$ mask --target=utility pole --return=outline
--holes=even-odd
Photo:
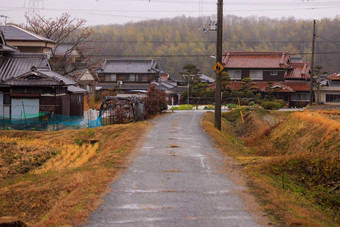
[[[216,64],[221,64],[222,58],[222,42],[223,22],[223,0],[218,0],[217,7],[217,34],[216,55]],[[215,127],[219,130],[221,130],[221,79],[221,71],[217,72],[216,71],[215,92]]]
[[[309,105],[312,106],[313,100],[313,82],[314,78],[313,80],[314,74],[314,62],[315,46],[316,29],[316,20],[314,20],[313,25],[313,32],[312,49],[311,66],[310,84],[310,96]]]

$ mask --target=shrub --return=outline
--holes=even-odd
[[[250,90],[246,91],[246,94],[245,94],[247,98],[254,98],[254,93],[251,91]]]
[[[235,104],[226,104],[226,105],[229,109],[232,108],[237,108],[237,105]]]
[[[165,92],[163,92],[152,86],[151,85],[147,92],[147,96],[144,101],[145,112],[146,118],[157,115],[158,114],[167,109],[167,105],[166,96]]]
[[[223,99],[226,99],[230,97],[230,92],[228,91],[223,91],[222,96]]]
[[[211,105],[207,105],[209,106],[205,106],[204,109],[205,110],[214,110],[215,108],[215,106]]]
[[[186,104],[182,104],[184,105],[179,105],[178,107],[174,107],[171,109],[176,110],[188,110],[188,105]],[[192,110],[193,108],[193,106],[191,105],[189,105],[189,110]]]
[[[237,93],[236,90],[232,90],[231,94],[229,95],[232,97],[237,97]]]
[[[246,92],[240,91],[238,93],[239,98],[245,98],[246,96]]]
[[[264,101],[262,104],[262,106],[264,109],[275,110],[282,108],[285,104],[284,100],[280,101],[282,100],[276,100],[274,101]]]

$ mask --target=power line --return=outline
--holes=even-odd
[[[90,43],[125,43],[129,44],[133,43],[144,44],[142,43],[151,44],[214,44],[217,42],[213,41],[205,41],[207,42],[199,41],[195,42],[191,41],[178,42],[174,41],[146,41],[126,40],[111,40],[113,41],[105,40],[95,40],[93,41],[85,41],[83,42]],[[264,43],[279,44],[285,44],[290,43],[294,44],[305,43],[311,43],[311,41],[260,41],[244,41],[246,42],[238,41],[229,41],[225,42],[225,41],[222,43],[227,44],[244,44],[242,43],[249,44],[260,44]],[[340,41],[318,41],[318,43],[340,43]]]
[[[104,57],[123,58],[132,58],[130,57],[139,58],[152,58],[150,57],[157,58],[164,58],[162,57],[171,58],[176,58],[181,57],[185,58],[196,57],[209,57],[209,58],[213,55],[209,54],[203,54],[199,55],[197,54],[193,55],[189,54],[183,54],[165,55],[138,55],[134,54],[128,55],[130,54],[122,55],[104,54],[92,54],[91,57]],[[315,55],[319,55],[336,54],[340,54],[340,51],[336,51],[332,52],[321,52],[315,53]],[[307,52],[303,53],[301,52],[299,53],[288,53],[291,55],[311,55],[312,53]],[[223,55],[221,56],[225,56],[227,55]]]
[[[66,12],[64,11],[71,12],[69,11],[76,12],[125,12],[152,13],[161,13],[159,12],[169,13],[174,12],[172,13],[188,12],[186,13],[193,12],[199,12],[199,10],[148,10],[118,9],[77,9],[73,8],[69,9],[59,8],[54,9],[52,8],[42,8],[41,11],[53,11]],[[340,6],[336,6],[332,5],[334,6],[329,6],[321,7],[323,6],[307,7],[302,7],[284,8],[280,8],[258,9],[232,9],[233,13],[235,11],[239,12],[246,11],[251,11],[249,12],[256,11],[260,12],[263,11],[276,11],[297,10],[312,10],[321,9],[340,8]],[[3,7],[0,9],[13,10],[26,10],[26,8],[24,7]],[[258,6],[258,3],[254,2],[243,2],[246,6],[252,5],[252,3],[253,3]],[[205,12],[216,12],[213,10],[205,10]],[[270,6],[270,4],[266,4],[266,6]],[[277,2],[276,4],[272,6],[277,6]],[[104,15],[102,14],[96,14],[99,15]],[[335,4],[340,4],[340,2],[338,3]],[[287,4],[284,5],[287,6]]]

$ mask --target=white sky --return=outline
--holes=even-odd
[[[19,24],[25,22],[24,13],[32,13],[29,7],[35,5],[40,15],[54,18],[59,16],[64,12],[70,13],[72,17],[83,18],[87,20],[87,25],[120,24],[145,20],[165,18],[171,18],[184,15],[193,17],[204,16],[210,16],[213,21],[217,12],[216,0],[115,0],[0,0],[0,23],[15,23]],[[293,17],[307,19],[319,19],[325,17],[333,18],[340,15],[340,0],[224,0],[224,15],[249,16],[265,16],[271,18]],[[2,17],[7,16],[8,18]]]

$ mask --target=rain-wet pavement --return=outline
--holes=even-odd
[[[204,113],[191,111],[167,114],[155,120],[155,125],[149,133],[139,149],[139,155],[132,161],[131,165],[121,178],[111,185],[112,190],[104,199],[102,206],[93,212],[87,226],[199,226],[259,226],[249,212],[244,210],[244,202],[237,192],[244,190],[230,181],[220,168],[223,158],[214,147],[209,138],[200,128],[200,119]]]

